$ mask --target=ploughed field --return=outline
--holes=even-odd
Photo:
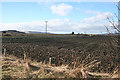
[[[80,65],[82,60],[85,60],[86,63],[92,62],[89,60],[97,60],[101,62],[99,65],[89,70],[92,72],[110,73],[114,71],[114,70],[118,65],[118,58],[119,60],[118,54],[119,54],[117,42],[116,43],[117,38],[114,36],[110,37],[112,36],[95,35],[89,36],[91,35],[55,35],[47,34],[49,35],[35,34],[27,34],[29,35],[21,36],[3,36],[2,41],[3,54],[4,52],[4,48],[6,48],[6,54],[9,55],[14,55],[20,58],[23,58],[25,53],[27,54],[27,58],[29,58],[34,61],[46,63],[48,63],[50,58],[51,58],[51,63],[57,66],[64,64],[71,66],[72,68],[76,66],[76,67]],[[86,56],[90,55],[89,57]],[[87,57],[87,59],[85,58]]]

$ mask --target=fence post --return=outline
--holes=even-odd
[[[6,57],[6,48],[4,48],[4,57]]]
[[[51,66],[51,56],[49,59],[49,63]]]
[[[24,61],[26,61],[26,53],[24,53]]]

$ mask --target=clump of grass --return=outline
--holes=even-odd
[[[93,58],[92,56],[91,60],[87,59],[91,56],[89,55],[83,60],[81,60],[79,64],[81,65],[78,65],[78,62],[74,64],[74,67],[73,72],[72,72],[74,77],[83,78],[88,78],[88,71],[92,68],[96,66],[102,62],[96,60],[92,60]],[[85,60],[89,60],[88,64],[87,62],[86,64],[87,61]],[[91,61],[91,62],[90,63],[90,61]],[[76,67],[76,65],[77,65],[77,66]]]
[[[119,67],[117,66],[114,70],[112,74],[111,73],[111,78],[119,78],[119,74],[120,76],[119,71]]]

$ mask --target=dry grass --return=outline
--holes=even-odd
[[[78,65],[77,66],[78,62],[74,64],[75,67],[74,68],[70,68],[68,65],[54,66],[47,64],[42,64],[42,62],[35,62],[29,61],[30,66],[29,64],[28,66],[28,63],[26,67],[26,63],[23,62],[25,61],[14,57],[12,58],[11,56],[7,57],[3,57],[2,60],[2,77],[4,78],[8,77],[15,78],[67,78],[65,77],[70,78],[97,78],[95,77],[100,76],[102,78],[118,78],[118,68],[117,66],[113,73],[109,74],[110,73],[94,73],[89,71],[92,67],[96,67],[99,63],[100,65],[100,61],[94,60],[90,61],[92,62],[86,63],[86,61],[90,56],[89,54],[85,59],[80,61],[80,63],[82,64]],[[28,67],[31,68],[30,64],[31,65],[36,67],[33,68],[40,68],[36,70],[30,69],[32,70],[27,70]],[[92,57],[91,59],[93,59]]]

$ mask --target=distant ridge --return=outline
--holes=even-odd
[[[47,33],[45,32],[32,31],[23,31],[11,30],[2,30],[4,31],[0,31],[0,33],[22,33],[35,34],[45,34]],[[46,34],[52,34],[52,33],[47,32],[49,33]]]
[[[33,31],[29,31],[26,33],[38,34],[45,34],[47,33],[45,32],[41,32]],[[52,34],[52,33],[47,32],[49,33],[46,34]]]
[[[7,34],[10,33],[8,34],[12,33],[10,34],[14,33],[18,33],[25,34],[25,32],[14,30],[3,30],[5,31],[0,31],[0,33],[5,33]]]

